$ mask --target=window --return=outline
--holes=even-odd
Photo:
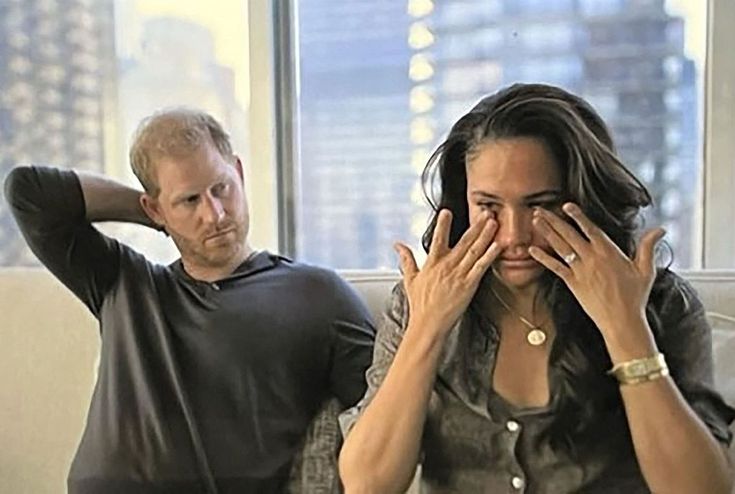
[[[380,15],[363,17],[360,0],[299,0],[292,22],[297,26],[298,79],[295,105],[299,131],[294,152],[294,254],[301,259],[338,268],[393,269],[397,264],[390,245],[400,239],[417,247],[429,213],[419,187],[420,172],[431,150],[440,142],[452,123],[480,97],[514,81],[542,81],[557,84],[588,97],[611,126],[624,162],[646,182],[658,205],[647,213],[647,224],[666,226],[678,268],[702,267],[702,208],[704,83],[706,28],[703,12],[683,1],[649,2],[619,0],[492,2],[491,16],[484,1],[377,0],[371,4]],[[424,26],[421,42],[415,42],[416,25]],[[319,30],[308,23],[320,18]],[[348,21],[359,14],[361,25]]]
[[[399,238],[417,246],[428,215],[418,177],[429,154],[453,121],[482,95],[515,80],[548,80],[588,97],[610,123],[628,164],[653,188],[659,205],[648,222],[667,225],[679,268],[735,268],[734,200],[735,167],[732,113],[735,105],[729,82],[735,79],[735,60],[729,55],[735,39],[735,6],[728,0],[708,0],[710,27],[703,4],[689,1],[593,0],[517,3],[504,0],[373,0],[292,0],[285,2],[222,1],[214,9],[196,1],[124,0],[3,0],[0,9],[0,177],[18,163],[48,163],[96,170],[130,182],[125,150],[130,132],[139,116],[170,103],[204,106],[226,123],[246,161],[254,245],[280,249],[300,259],[340,268],[393,269],[397,264],[390,245]],[[0,196],[0,265],[29,265],[37,262],[25,247]],[[168,242],[132,226],[124,239],[164,261],[175,255]],[[280,16],[279,7],[293,5],[292,15]],[[181,77],[170,76],[174,58]],[[273,40],[271,29],[283,23]],[[286,67],[295,77],[282,77]],[[711,45],[704,65],[705,44]]]
[[[443,25],[463,29],[467,27],[478,23],[485,24],[492,21],[502,14],[503,8],[503,4],[502,0],[470,0],[448,2],[446,6],[435,14],[440,18],[439,23]],[[424,9],[433,9],[433,2],[411,2],[409,5],[410,14],[415,15],[424,12],[418,7],[425,5]]]
[[[41,0],[29,3],[21,0],[5,0],[0,3],[0,134],[0,178],[18,164],[51,164],[103,173],[137,186],[127,161],[128,140],[139,120],[159,108],[174,105],[192,105],[210,111],[230,130],[235,149],[244,153],[248,148],[248,129],[249,83],[247,2],[240,0],[219,1],[216,9],[202,2],[173,2],[149,0]],[[34,265],[36,260],[23,243],[3,198],[0,202],[0,265]],[[176,254],[170,241],[138,225],[121,225],[105,228],[158,260],[172,260]]]

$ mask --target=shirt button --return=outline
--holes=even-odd
[[[512,477],[511,482],[512,487],[518,490],[522,489],[525,485],[525,481],[521,477],[516,476]]]
[[[220,290],[220,286],[216,283],[212,283],[211,286],[215,291],[219,291]]]
[[[520,427],[519,423],[513,420],[509,420],[508,422],[507,420],[506,426],[507,430],[511,432],[517,432],[520,428]]]

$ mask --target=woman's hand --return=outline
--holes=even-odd
[[[400,257],[400,264],[409,305],[411,325],[440,337],[445,336],[464,312],[469,304],[483,276],[501,251],[497,243],[493,242],[497,228],[497,221],[487,213],[482,213],[481,217],[466,231],[454,247],[450,248],[448,244],[452,215],[449,210],[444,209],[439,212],[429,253],[423,267],[420,271],[411,250],[403,244],[398,243],[395,247]]]
[[[654,253],[655,244],[665,235],[664,229],[658,228],[647,231],[642,237],[634,259],[628,258],[599,227],[592,223],[576,204],[567,203],[562,208],[576,223],[584,235],[580,234],[574,227],[553,213],[539,208],[534,213],[533,224],[564,262],[537,247],[528,248],[530,255],[562,279],[573,293],[585,311],[602,332],[606,342],[618,340],[624,335],[618,334],[627,330],[635,331],[639,328],[646,327],[645,309],[655,276]]]

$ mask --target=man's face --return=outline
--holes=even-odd
[[[244,256],[249,225],[249,216],[243,185],[242,165],[237,157],[233,164],[222,156],[211,142],[207,142],[192,152],[182,156],[161,158],[154,163],[158,186],[160,191],[158,197],[148,199],[150,206],[146,208],[157,223],[163,225],[177,246],[186,268],[197,272],[223,268],[240,262]]]

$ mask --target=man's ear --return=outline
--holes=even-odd
[[[150,218],[152,222],[161,227],[165,227],[165,220],[160,208],[159,201],[145,192],[140,195],[139,200],[142,208],[146,215]]]
[[[234,165],[240,177],[242,182],[244,183],[244,175],[242,162],[239,156],[235,155],[235,160]]]

